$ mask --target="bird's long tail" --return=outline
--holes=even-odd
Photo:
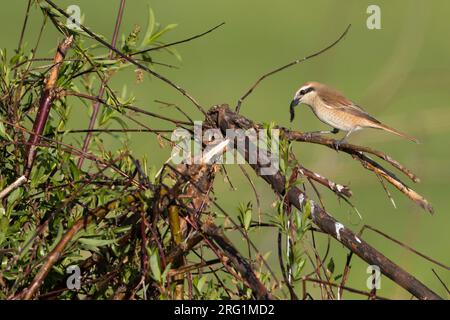
[[[417,139],[416,138],[404,133],[397,130],[384,124],[380,123],[381,124],[377,124],[377,126],[374,126],[374,128],[381,129],[386,131],[397,135],[414,142],[419,144],[421,142]]]

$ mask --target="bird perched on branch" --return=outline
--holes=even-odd
[[[365,128],[370,128],[381,129],[418,143],[420,142],[415,138],[399,131],[382,123],[370,115],[358,106],[337,91],[323,84],[316,82],[306,82],[296,93],[290,105],[291,123],[295,117],[294,107],[302,103],[310,106],[315,115],[323,122],[333,127],[332,131],[319,131],[314,133],[337,133],[341,130],[346,132],[345,137],[337,143],[336,148],[341,144],[346,142],[348,137],[355,131]]]

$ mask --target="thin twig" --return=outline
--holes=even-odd
[[[217,29],[225,24],[225,22],[223,22],[206,31],[202,33],[188,38],[183,40],[181,40],[166,44],[160,46],[142,50],[131,54],[131,56],[141,54],[152,51],[158,50],[172,46],[183,43],[188,42],[201,37]]]
[[[22,45],[26,28],[29,16],[30,9],[32,0],[29,0],[28,2],[26,11],[24,21],[21,32],[18,46],[16,50],[16,53],[19,53],[22,47]]]
[[[127,55],[123,53],[119,50],[113,47],[100,37],[81,24],[78,26],[91,37],[98,42],[104,46],[108,48],[125,60],[134,65],[154,76],[167,84],[175,89],[192,102],[199,111],[206,115],[206,112],[202,106],[184,89],[167,78],[152,70],[146,66],[138,62]],[[44,0],[62,15],[67,18],[71,18],[64,10],[60,8],[50,0]]]
[[[112,39],[111,43],[111,47],[115,48],[122,19],[124,11],[126,0],[121,0],[115,25]],[[96,100],[93,104],[93,111],[89,123],[88,130],[92,130],[94,128],[100,107],[100,102]],[[92,136],[92,132],[88,131],[85,137],[83,144],[82,151],[85,152],[88,150],[89,146]],[[101,99],[104,95],[105,87],[109,79],[106,78],[102,81],[97,97]],[[82,155],[78,160],[77,167],[80,168],[82,167],[84,161],[84,157]],[[114,51],[110,49],[108,56],[108,59],[112,59],[114,55]]]
[[[349,30],[351,26],[351,23],[337,40],[328,46],[321,50],[312,54],[301,59],[294,60],[294,61],[267,73],[260,77],[248,90],[239,100],[237,104],[235,109],[236,113],[240,112],[241,105],[244,100],[249,96],[261,81],[270,76],[292,66],[298,64],[307,60],[315,57],[327,51],[336,45],[342,40]]]
[[[319,174],[312,171],[300,165],[299,165],[297,169],[301,174],[319,183],[333,191],[339,195],[349,197],[353,196],[352,195],[352,193],[349,187],[344,185],[338,184],[324,177]]]
[[[445,283],[439,276],[436,271],[433,268],[431,269],[432,271],[443,286],[445,289],[448,295],[449,293],[450,295],[450,291],[449,289]]]
[[[314,283],[325,284],[331,286],[340,288],[348,291],[354,293],[364,295],[368,297],[372,296],[371,295],[371,293],[370,293],[356,289],[344,286],[341,286],[334,283],[329,283],[331,282],[316,279],[310,278],[302,278],[303,281],[316,282]],[[389,299],[384,297],[378,296],[376,296],[376,299],[383,300],[389,300]]]
[[[379,230],[369,225],[364,225],[361,230],[360,233],[361,233],[366,229],[370,230],[380,235],[397,244],[406,249],[423,258],[447,270],[450,270],[450,267],[436,260],[429,257],[424,254],[419,252],[413,248],[407,245]]]

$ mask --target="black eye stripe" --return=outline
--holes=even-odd
[[[309,88],[304,89],[299,92],[301,93],[299,94],[304,95],[312,91],[314,91],[314,88],[313,87],[309,87]]]

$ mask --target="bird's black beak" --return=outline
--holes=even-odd
[[[293,121],[295,116],[295,112],[294,108],[299,104],[299,100],[301,99],[298,98],[296,98],[292,100],[290,106],[290,119],[291,123]]]

